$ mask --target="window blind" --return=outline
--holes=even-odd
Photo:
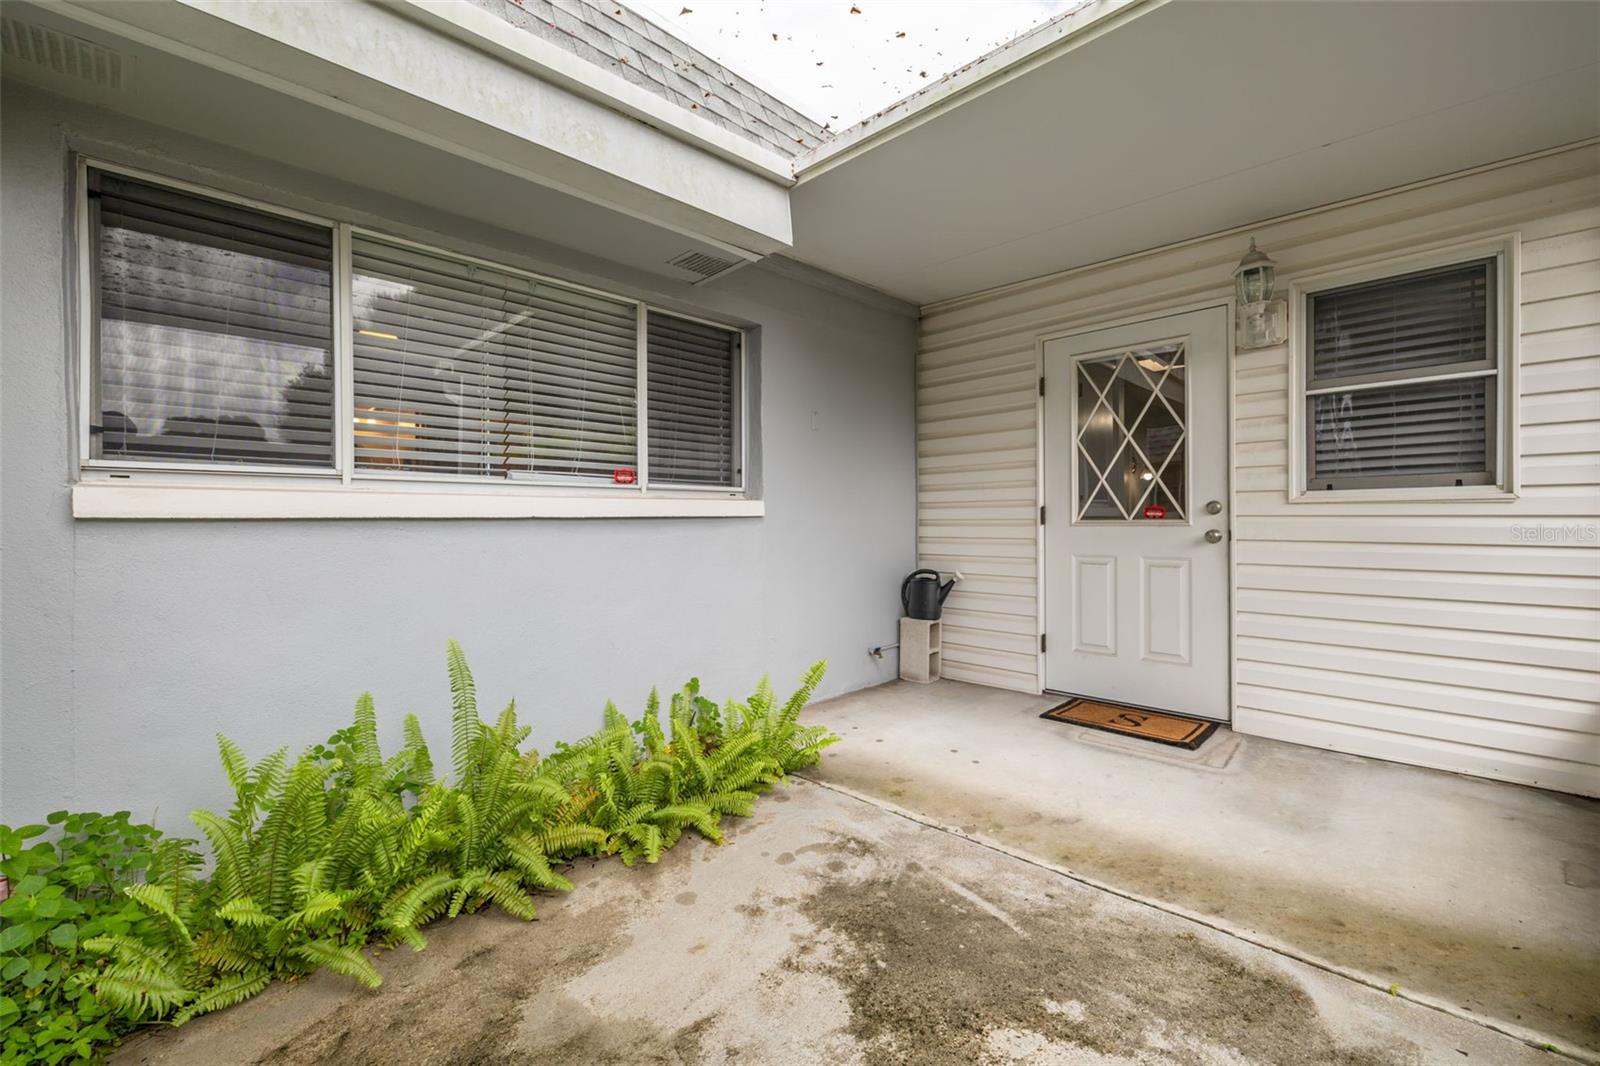
[[[1495,479],[1495,405],[1498,359],[1495,342],[1495,259],[1486,259],[1311,294],[1308,299],[1307,484],[1310,489],[1398,486],[1492,484]]]
[[[1312,336],[1310,380],[1313,385],[1377,376],[1388,378],[1433,372],[1454,365],[1483,367],[1491,357],[1490,326],[1494,260],[1483,261],[1313,294],[1310,301]]]
[[[554,475],[612,480],[617,471],[637,465],[637,305],[359,234],[353,241],[354,431],[356,467],[504,477]]]
[[[1491,454],[1488,447],[1489,402],[1486,378],[1477,377],[1392,387],[1328,393],[1310,397],[1310,418],[1313,429],[1311,479],[1314,483],[1347,478],[1418,478],[1425,475],[1438,484],[1479,484],[1489,480]]]
[[[738,332],[651,311],[648,317],[649,478],[652,483],[713,486],[735,486],[739,479],[737,396],[741,337]]]
[[[331,467],[334,456],[332,385],[332,236],[329,228],[94,170],[90,176],[94,255],[93,290],[97,317],[95,381],[98,420],[92,427],[92,454],[100,458]]]

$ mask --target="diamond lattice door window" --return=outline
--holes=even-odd
[[[1184,344],[1178,343],[1080,359],[1075,365],[1076,409],[1074,444],[1077,462],[1076,521],[1186,521],[1187,495],[1187,388]]]

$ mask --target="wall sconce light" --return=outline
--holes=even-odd
[[[1274,288],[1276,268],[1274,260],[1257,249],[1253,238],[1248,251],[1233,272],[1236,290],[1236,351],[1257,349],[1284,344],[1287,334],[1287,300],[1276,294]]]

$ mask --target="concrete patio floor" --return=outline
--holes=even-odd
[[[1260,941],[1356,973],[1374,984],[1546,1038],[1559,1046],[1600,1052],[1600,802],[1223,732],[1193,753],[1042,720],[1039,713],[1061,701],[952,682],[923,686],[897,682],[816,705],[809,713],[845,737],[813,776],[822,782],[891,803],[922,818]]]
[[[426,952],[390,951],[378,961],[387,983],[372,993],[325,973],[294,986],[277,984],[255,1000],[176,1030],[153,1031],[129,1042],[112,1061],[119,1064],[317,1063],[768,1064],[1151,1066],[1535,1064],[1553,1057],[1481,1026],[1334,975],[839,792],[801,781],[775,791],[749,820],[730,820],[726,847],[688,840],[656,866],[626,870],[614,861],[580,864],[573,894],[545,900],[538,923],[487,912],[434,926]],[[877,745],[852,733],[851,749]]]

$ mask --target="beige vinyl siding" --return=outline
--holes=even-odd
[[[1026,691],[1038,691],[1037,508],[1037,357],[1032,337],[1010,339],[1010,344],[959,347],[948,353],[927,350],[925,336],[918,367],[918,541],[920,564],[964,575],[946,604],[943,629],[943,677]]]
[[[1600,522],[1600,147],[1587,145],[1180,245],[925,308],[919,365],[920,547],[923,563],[969,575],[947,604],[946,676],[1037,691],[1037,338],[1226,300],[1230,271],[1251,235],[1280,263],[1280,281],[1444,244],[1519,232],[1518,498],[1513,501],[1290,502],[1288,348],[1241,353],[1233,364],[1233,531],[1234,725],[1244,732],[1592,795],[1600,794],[1600,546],[1593,541],[1525,542],[1514,531],[1534,526],[1594,529]]]

